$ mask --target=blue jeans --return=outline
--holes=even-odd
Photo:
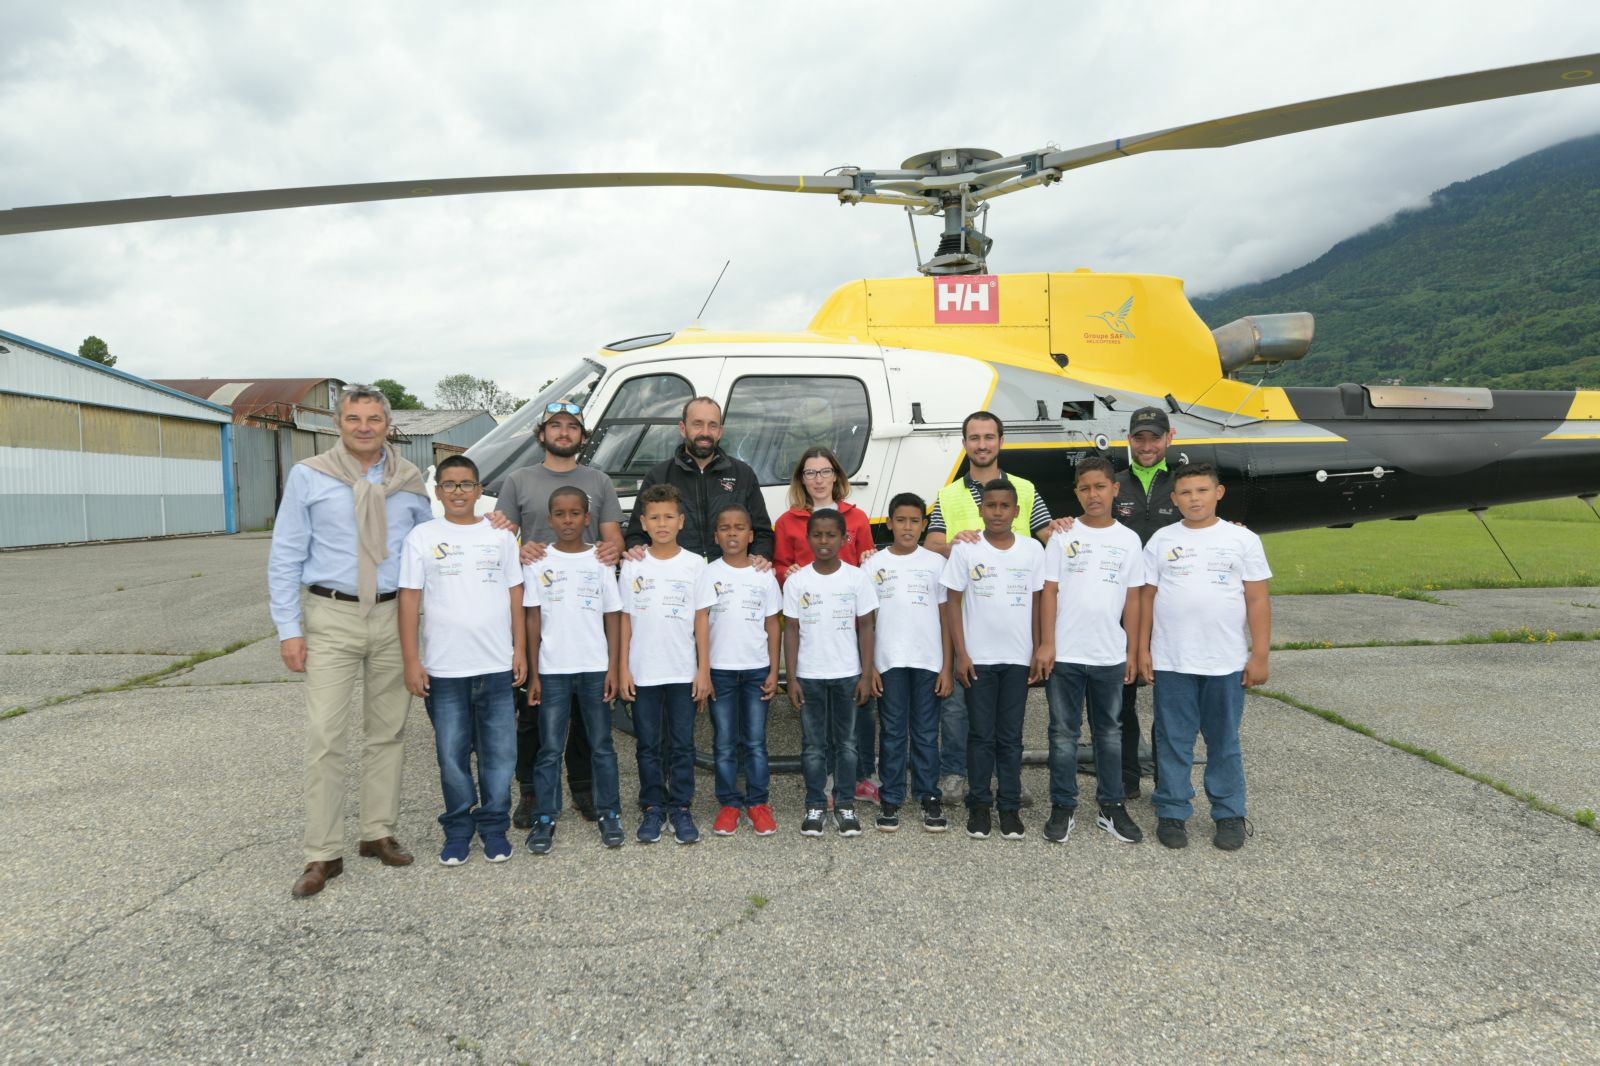
[[[938,731],[940,723],[940,703],[934,692],[937,675],[932,671],[904,666],[881,673],[883,694],[879,701],[879,719],[881,726],[880,799],[883,804],[904,805],[909,740],[912,794],[915,799],[941,798],[938,786],[939,764]]]
[[[1028,666],[1019,664],[976,664],[976,677],[967,692],[968,741],[967,750],[968,806],[996,806],[1003,811],[1017,811],[1021,804],[1021,786],[1022,730],[1027,693]],[[998,776],[998,796],[991,792],[991,780]]]
[[[825,785],[830,769],[833,775],[833,797],[835,809],[853,809],[857,759],[855,724],[856,705],[854,693],[860,675],[831,679],[799,679],[805,699],[801,709],[802,739],[802,766],[805,788],[805,800],[807,808],[821,808],[826,804]]]
[[[433,725],[445,810],[439,817],[447,841],[470,841],[474,833],[506,832],[509,827],[510,785],[517,758],[515,714],[510,671],[468,677],[444,678],[430,676],[425,708]],[[471,762],[474,751],[477,756],[478,784],[474,785]]]
[[[878,725],[874,699],[869,698],[867,702],[856,708],[855,725],[857,752],[857,780],[865,780],[879,771],[876,749],[878,739],[877,734]]]
[[[940,709],[940,738],[939,771],[941,775],[954,775],[963,776],[967,773],[966,755],[968,732],[967,709],[967,688],[956,682],[950,695],[942,699]]]
[[[1125,799],[1122,776],[1120,713],[1125,664],[1097,666],[1057,661],[1047,682],[1049,713],[1048,742],[1051,802],[1055,806],[1076,807],[1078,802],[1077,751],[1086,697],[1094,747],[1098,804],[1122,804]]]
[[[742,670],[710,670],[713,694],[709,704],[714,733],[716,798],[721,806],[746,807],[767,804],[769,796],[769,775],[766,731],[769,702],[763,699],[761,690],[768,674],[767,667]],[[745,767],[745,792],[739,792],[737,776],[740,753]]]
[[[535,807],[538,815],[558,818],[561,809],[560,766],[575,702],[591,747],[592,798],[596,811],[620,813],[617,759],[613,743],[610,707],[603,699],[605,674],[598,672],[565,674],[540,674],[541,696],[539,711],[540,745],[534,772]]]
[[[633,708],[641,809],[669,804],[675,807],[686,807],[692,803],[695,783],[694,746],[695,709],[689,682],[650,686],[638,686]],[[663,782],[663,750],[665,746],[667,781]]]
[[[1244,701],[1241,671],[1215,677],[1171,671],[1156,671],[1154,694],[1157,728],[1155,732],[1158,779],[1153,798],[1157,817],[1187,819],[1193,811],[1192,767],[1197,733],[1206,739],[1207,757],[1203,780],[1214,818],[1246,817],[1245,784],[1239,733]]]

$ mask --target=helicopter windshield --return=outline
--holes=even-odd
[[[604,368],[594,360],[584,359],[575,367],[555,380],[469,449],[468,454],[478,465],[481,480],[488,495],[497,495],[501,481],[514,469],[540,460],[541,452],[535,434],[547,404],[555,402],[570,402],[584,407],[604,374]]]

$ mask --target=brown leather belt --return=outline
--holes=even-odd
[[[312,585],[307,588],[311,594],[344,602],[358,603],[360,598],[333,589],[318,585]],[[396,598],[397,590],[384,593],[379,593],[375,602],[387,602]]]

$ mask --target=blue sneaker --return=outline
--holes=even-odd
[[[487,861],[493,863],[505,862],[511,857],[512,849],[506,833],[502,831],[480,833],[484,855]]]
[[[681,845],[692,844],[698,841],[700,834],[688,807],[677,807],[670,812],[670,816],[676,841]]]
[[[624,842],[624,835],[620,820],[620,816],[617,812],[608,810],[600,813],[598,819],[598,827],[602,843],[607,848],[620,848]]]
[[[439,861],[441,865],[450,867],[462,865],[469,860],[471,840],[469,839],[452,841],[447,840],[439,855]]]
[[[640,824],[636,832],[636,840],[642,844],[651,844],[657,842],[660,838],[664,821],[664,816],[660,807],[653,806],[645,808],[643,812]]]
[[[540,816],[535,821],[526,841],[527,849],[534,854],[541,855],[549,853],[553,846],[554,821],[548,816]]]

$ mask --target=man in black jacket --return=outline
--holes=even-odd
[[[1174,436],[1167,413],[1158,407],[1146,407],[1135,411],[1130,418],[1128,437],[1131,467],[1118,476],[1118,492],[1112,508],[1117,521],[1133,530],[1144,545],[1158,529],[1179,520],[1181,516],[1171,498],[1172,480],[1165,459],[1167,450]],[[1124,791],[1129,799],[1140,796],[1139,723],[1137,712],[1137,683],[1124,686],[1121,710]]]
[[[749,550],[753,565],[760,570],[769,569],[774,545],[773,531],[757,477],[749,465],[722,451],[719,445],[722,434],[722,412],[716,401],[702,395],[685,404],[679,426],[683,441],[669,458],[650,469],[639,485],[639,497],[650,486],[666,482],[679,489],[686,519],[677,539],[680,547],[713,561],[722,554],[716,543],[714,524],[717,513],[728,504],[740,504],[750,512],[753,540]],[[641,557],[650,539],[643,529],[641,513],[636,503],[625,537],[629,558]]]

